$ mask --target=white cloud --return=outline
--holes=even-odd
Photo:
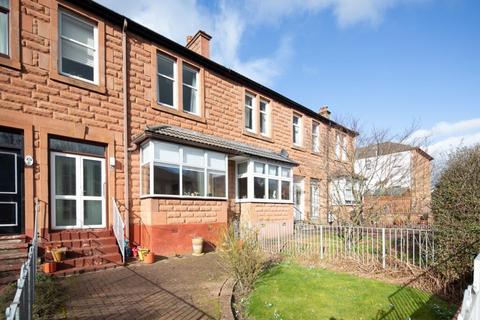
[[[472,119],[464,120],[456,122],[447,122],[443,121],[436,124],[431,128],[418,130],[414,132],[413,136],[420,139],[425,138],[430,142],[427,149],[433,156],[453,150],[459,147],[465,147],[480,143],[480,118],[476,118]]]
[[[107,0],[96,0],[102,4],[113,9],[146,26],[168,37],[181,44],[185,44],[187,35],[193,35],[199,30],[203,30],[212,35],[212,59],[252,78],[265,85],[272,85],[276,77],[281,75],[293,52],[292,36],[282,31],[276,46],[268,55],[258,57],[252,56],[245,58],[240,55],[243,40],[246,32],[257,27],[274,24],[280,24],[284,18],[298,14],[315,14],[322,10],[331,9],[336,16],[338,24],[344,27],[359,23],[378,24],[387,10],[404,3],[424,1],[428,0],[261,0],[244,0],[239,2],[231,0],[221,0],[213,2],[214,6],[207,8],[197,0],[165,0],[159,1],[143,0],[129,1]]]

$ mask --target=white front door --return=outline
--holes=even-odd
[[[294,190],[293,194],[294,198],[294,219],[297,220],[304,220],[304,177],[294,176],[294,185],[293,183]]]
[[[100,228],[105,227],[105,215],[106,211],[105,194],[105,159],[66,153],[51,152],[51,209],[52,225],[53,229],[96,228]]]

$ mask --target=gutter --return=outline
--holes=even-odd
[[[127,68],[127,35],[126,31],[128,24],[126,19],[124,19],[122,30],[122,55],[123,63],[122,67],[123,71],[122,78],[123,76],[123,107],[124,115],[123,113],[124,121],[123,125],[124,127],[124,135],[123,139],[124,153],[124,197],[125,215],[124,220],[125,225],[126,241],[129,242],[130,233],[129,228],[130,224],[129,220],[130,214],[130,202],[129,204],[130,193],[129,186],[130,188],[129,173],[129,150],[128,145],[129,147],[128,112],[128,95],[127,91],[128,87],[127,80],[128,73]]]

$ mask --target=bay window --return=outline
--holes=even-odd
[[[98,53],[98,29],[96,25],[87,20],[64,10],[59,11],[59,39],[58,43],[59,47],[59,67],[60,73],[68,76],[97,84],[99,80]]]
[[[142,146],[141,157],[141,186],[142,196],[194,197],[207,198],[225,198],[227,193],[227,155],[220,153],[166,142],[154,141],[150,141]]]
[[[292,179],[291,168],[267,162],[252,160],[246,160],[248,161],[238,162],[236,166],[237,180],[237,200],[257,202],[290,202],[292,198],[291,193]]]

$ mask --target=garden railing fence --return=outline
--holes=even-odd
[[[480,253],[474,260],[474,273],[473,284],[468,286],[468,287],[465,291],[460,313],[457,320],[469,320],[480,319]]]
[[[114,198],[112,198],[113,216],[113,231],[122,256],[122,263],[125,263],[126,258],[125,255],[125,225],[122,218],[116,202]]]
[[[345,258],[354,259],[362,263],[369,264],[373,263],[378,264],[385,268],[397,268],[401,265],[407,265],[425,268],[432,264],[435,258],[434,231],[429,229],[401,228],[386,228],[355,226],[322,225],[299,223],[270,223],[259,223],[252,226],[253,231],[257,233],[259,246],[265,251],[272,254],[283,254],[295,256],[317,256],[321,259],[336,259]]]
[[[31,320],[33,313],[33,306],[35,298],[35,283],[37,267],[38,241],[38,233],[37,228],[38,220],[39,204],[38,200],[35,200],[35,208],[33,238],[28,251],[27,261],[21,266],[20,275],[19,279],[17,281],[17,288],[15,293],[13,302],[6,308],[5,315],[6,320],[22,319]]]

